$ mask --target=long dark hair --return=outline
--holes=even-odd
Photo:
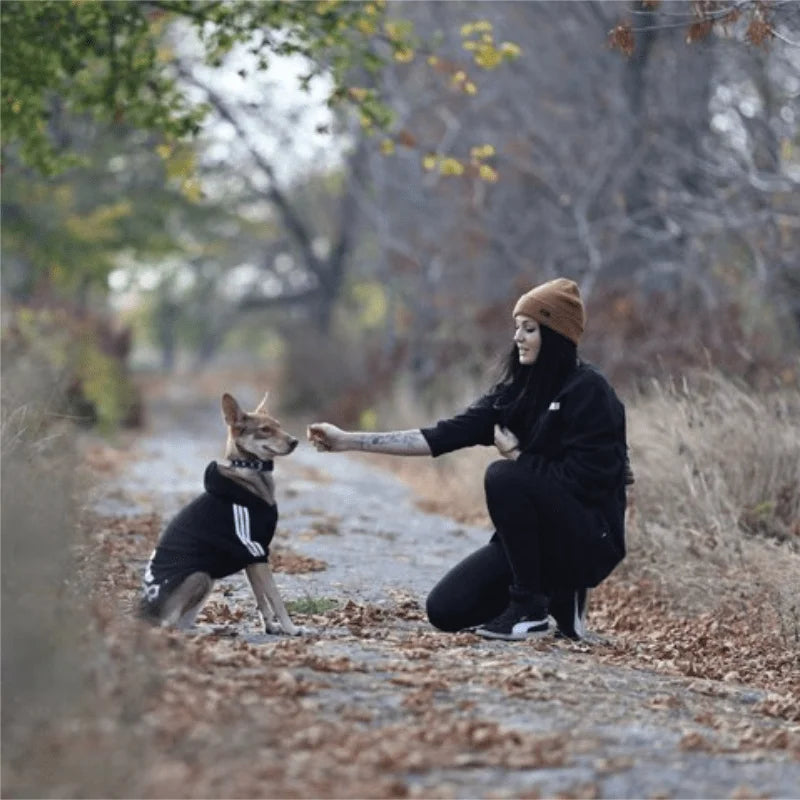
[[[575,343],[545,325],[540,325],[541,347],[535,362],[530,365],[520,364],[516,344],[512,347],[505,359],[500,377],[494,388],[496,395],[495,406],[502,409],[501,419],[503,425],[527,435],[535,423],[561,389],[569,376],[575,369],[578,363],[577,348]]]

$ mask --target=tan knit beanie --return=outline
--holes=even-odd
[[[524,314],[566,337],[577,345],[584,331],[585,313],[578,286],[574,281],[564,278],[556,278],[533,288],[518,299],[513,311],[513,315]]]

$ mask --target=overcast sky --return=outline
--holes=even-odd
[[[324,102],[331,90],[331,81],[326,77],[314,78],[307,93],[299,87],[298,76],[308,71],[307,61],[299,56],[270,56],[269,69],[263,73],[256,69],[256,59],[242,45],[233,50],[222,67],[210,67],[202,64],[202,47],[191,29],[185,33],[181,32],[176,48],[186,65],[192,64],[195,77],[223,97],[236,115],[252,143],[272,164],[279,182],[284,185],[293,178],[308,171],[332,168],[340,162],[342,143],[327,133],[319,132],[330,127],[332,115]],[[236,163],[245,156],[245,150],[230,124],[216,120],[212,112],[205,123],[198,150],[203,157],[211,162]],[[194,87],[187,87],[191,97],[203,101],[203,93]],[[250,173],[255,181],[261,177]],[[238,74],[243,69],[246,77]]]

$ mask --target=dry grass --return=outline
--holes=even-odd
[[[35,709],[49,708],[52,713],[61,713],[63,701],[76,694],[80,680],[77,658],[62,645],[75,629],[70,624],[69,557],[70,533],[75,521],[73,472],[69,462],[74,443],[67,432],[50,426],[46,406],[9,394],[18,385],[6,375],[3,383],[2,456],[2,611],[3,755],[13,754],[39,722]]]
[[[633,494],[633,517],[629,532],[632,561],[639,562],[638,569],[660,579],[690,608],[705,608],[728,595],[752,596],[766,592],[771,598],[787,638],[799,646],[796,589],[800,578],[800,396],[789,391],[764,397],[748,391],[714,373],[706,373],[673,384],[655,384],[629,406],[629,437],[637,482]]]
[[[445,515],[465,524],[490,525],[483,494],[483,478],[487,465],[498,456],[493,448],[473,448],[455,452],[436,459],[424,458],[404,458],[369,454],[360,456],[369,463],[378,465],[394,473],[413,489],[419,507],[424,511]],[[481,389],[475,385],[465,385],[451,388],[451,402],[440,401],[432,408],[423,411],[413,389],[405,384],[394,391],[390,401],[381,406],[378,413],[379,425],[386,429],[415,429],[432,425],[439,419],[449,417],[466,407],[471,400],[479,396]]]
[[[135,592],[139,577],[130,560],[145,551],[161,526],[155,515],[115,519],[85,518],[86,540],[77,528],[71,439],[31,424],[35,408],[4,415],[3,492],[3,795],[61,797],[288,796],[402,796],[409,788],[397,775],[420,768],[460,768],[457,753],[468,751],[475,764],[507,769],[519,766],[520,752],[551,766],[568,757],[571,738],[513,739],[493,723],[467,718],[462,707],[444,707],[435,692],[481,680],[514,696],[548,699],[555,689],[529,665],[521,680],[518,650],[504,650],[502,668],[485,669],[485,652],[475,651],[469,633],[451,637],[392,623],[411,620],[423,625],[422,608],[409,604],[380,608],[349,604],[324,611],[311,624],[345,627],[351,639],[388,647],[371,668],[335,653],[321,654],[313,638],[253,646],[226,634],[192,637],[150,629],[117,612]],[[767,530],[754,529],[732,502],[709,496],[672,507],[653,486],[678,474],[686,450],[662,464],[668,441],[687,429],[689,394],[681,387],[659,387],[629,405],[637,483],[628,565],[599,590],[593,604],[599,629],[614,636],[613,646],[593,648],[584,676],[588,683],[602,661],[697,677],[699,689],[710,692],[701,679],[748,682],[780,693],[755,712],[780,718],[755,721],[758,736],[779,736],[779,724],[796,718],[797,669],[792,667],[790,647],[780,654],[772,607],[758,618],[770,631],[753,630],[749,610],[735,592],[745,577],[753,587],[750,602],[771,602],[754,585],[769,582],[788,597],[798,556],[789,540],[779,541],[778,532],[794,530],[777,501]],[[475,449],[439,459],[385,459],[419,490],[422,504],[471,522],[485,520],[481,473],[492,452]],[[752,448],[751,459],[767,459],[776,478],[739,501],[742,510],[781,493],[784,445],[789,453],[798,431],[788,415],[775,438],[755,425],[739,424],[748,442],[728,442],[732,417],[773,401],[749,398],[734,406],[725,384],[710,382],[701,389],[724,391],[726,412],[701,426],[691,453],[702,471],[715,464],[706,436],[716,435],[729,456]],[[375,685],[386,685],[387,663],[391,663],[391,682],[404,692],[402,719],[371,720],[372,709],[351,708],[334,724],[320,714],[319,692],[362,670],[375,669]],[[720,610],[689,618],[678,613],[664,587],[684,598],[692,580],[700,587],[727,586]],[[739,473],[719,463],[713,485],[735,500]],[[239,610],[210,604],[213,621],[240,626]],[[720,508],[727,512],[708,524],[715,540],[687,534]],[[90,466],[102,472],[115,462],[112,451],[95,451]],[[662,702],[687,703],[687,693]],[[675,478],[674,497],[680,500],[682,483]],[[73,560],[74,544],[89,545]],[[786,750],[794,740],[769,747]],[[740,604],[730,613],[723,603]],[[405,424],[415,425],[410,409]]]
[[[92,586],[104,565],[101,552],[90,573],[84,574],[75,553],[81,542],[80,505],[87,489],[81,469],[78,441],[73,424],[52,409],[59,409],[63,391],[53,375],[33,358],[3,360],[2,391],[2,796],[121,796],[138,766],[133,753],[130,720],[135,714],[139,677],[150,674],[127,663],[116,701],[126,704],[128,717],[116,713],[117,737],[111,742],[108,679],[124,668],[114,660],[93,611]],[[62,732],[59,741],[43,736],[56,727]]]
[[[768,601],[779,622],[783,641],[800,651],[800,605],[795,597],[800,574],[800,395],[791,391],[760,396],[715,373],[707,372],[671,384],[655,382],[627,403],[628,436],[636,482],[629,499],[628,535],[629,555],[616,577],[630,583],[643,578],[670,596],[675,607],[687,613],[706,611],[732,599],[741,604]],[[491,448],[473,448],[434,460],[381,457],[379,463],[395,473],[415,490],[422,508],[476,524],[488,524],[482,488],[483,470],[497,456]],[[424,418],[406,399],[398,406],[396,427],[412,427]]]
[[[658,523],[669,530],[668,536],[687,541],[697,539],[711,547],[737,551],[743,536],[751,534],[800,545],[800,397],[786,393],[760,397],[715,374],[705,373],[692,379],[665,385],[654,382],[650,392],[636,400],[629,412],[629,434],[634,464],[641,479],[636,491],[637,505],[652,523]]]

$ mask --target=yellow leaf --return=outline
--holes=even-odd
[[[190,147],[182,146],[173,149],[169,156],[165,161],[166,171],[169,178],[182,178],[187,179],[194,173],[195,165],[194,152]]]
[[[351,97],[358,102],[363,102],[368,95],[368,91],[366,88],[356,87],[352,87],[347,91]]]
[[[475,63],[485,69],[493,69],[502,62],[503,58],[501,53],[491,45],[482,45],[475,54]]]
[[[112,241],[118,234],[117,223],[121,218],[131,215],[131,204],[125,200],[111,205],[100,206],[88,214],[74,215],[68,216],[65,221],[65,227],[74,237],[86,242],[103,242]]]
[[[156,151],[159,156],[164,160],[168,159],[172,153],[173,149],[171,145],[165,144],[161,144],[156,147]]]
[[[442,175],[453,175],[458,176],[463,174],[464,170],[464,165],[456,159],[451,157],[447,157],[441,161],[439,168]]]
[[[479,168],[479,174],[482,179],[488,182],[496,182],[499,176],[496,170],[490,166],[486,164],[482,164]]]
[[[470,151],[470,154],[473,159],[478,159],[487,158],[495,155],[495,148],[490,144],[486,144],[473,147]]]
[[[477,92],[477,88],[475,84],[471,81],[467,81],[464,85],[464,90],[467,94],[471,95],[475,95]]]
[[[377,427],[378,417],[374,409],[369,408],[362,411],[359,417],[359,427],[364,430],[373,430]]]
[[[200,183],[197,179],[191,178],[184,181],[181,186],[181,192],[190,202],[196,202],[203,198],[202,189]]]
[[[352,290],[353,296],[359,307],[358,318],[362,326],[368,328],[375,328],[383,323],[387,315],[388,307],[386,292],[381,284],[373,281],[363,281],[354,285]]]
[[[402,29],[400,25],[395,22],[389,21],[384,24],[384,29],[386,33],[390,39],[397,39],[401,38],[402,34]]]
[[[385,155],[391,155],[395,153],[395,142],[391,139],[384,139],[381,143],[380,148],[381,152]]]
[[[424,157],[422,161],[423,168],[427,171],[433,170],[436,166],[437,161],[437,157],[433,154],[429,154]]]
[[[519,56],[521,52],[521,48],[517,44],[510,42],[505,41],[501,45],[500,50],[502,54],[506,56],[511,58],[515,58]]]
[[[439,63],[439,59],[435,56],[429,56],[427,60],[427,63],[431,66],[437,66]]]
[[[394,53],[394,60],[401,63],[407,63],[413,60],[415,54],[413,50],[409,48],[404,48],[399,50]]]
[[[356,26],[359,31],[367,35],[371,35],[375,33],[376,29],[375,23],[371,20],[365,18],[361,18],[356,22]]]

